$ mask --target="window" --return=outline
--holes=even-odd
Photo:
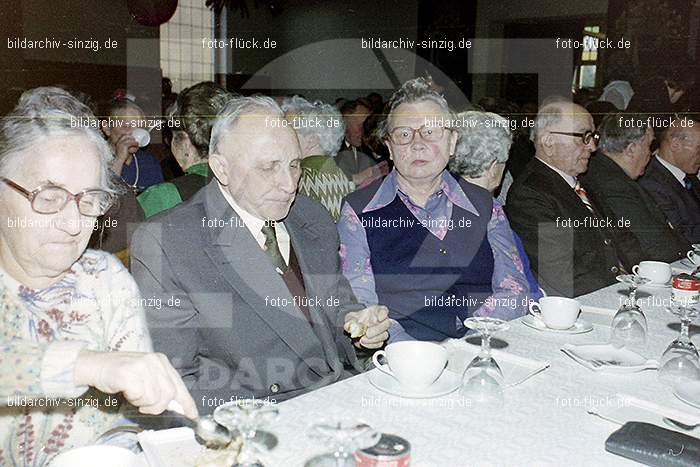
[[[600,30],[600,26],[586,26],[583,30],[583,35],[581,53],[577,60],[578,64],[575,70],[572,88],[574,91],[584,88],[594,88],[596,85],[596,79],[598,52],[598,41],[606,37]]]
[[[185,88],[202,81],[212,81],[214,76],[214,49],[202,46],[202,38],[210,39],[214,38],[214,25],[213,12],[206,7],[204,0],[180,0],[177,10],[171,19],[160,27],[160,62],[163,76],[171,79],[173,86],[173,92],[179,92]]]

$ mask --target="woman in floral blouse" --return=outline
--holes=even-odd
[[[116,199],[109,171],[111,153],[87,107],[61,89],[39,88],[24,93],[15,109],[0,126],[0,465],[40,466],[48,463],[60,451],[94,442],[98,435],[120,422],[125,399],[144,413],[156,414],[164,411],[172,399],[180,403],[189,417],[197,416],[195,405],[179,377],[163,355],[153,354],[139,291],[131,276],[116,258],[104,252],[85,249],[97,217],[105,212]]]

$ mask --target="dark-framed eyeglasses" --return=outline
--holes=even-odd
[[[600,140],[600,134],[596,131],[587,131],[582,133],[580,132],[566,132],[550,131],[550,133],[555,134],[559,134],[568,136],[577,137],[581,138],[584,145],[588,145],[593,141],[597,146]]]
[[[88,189],[76,194],[73,194],[64,188],[50,184],[42,185],[30,191],[11,180],[6,178],[0,178],[0,180],[8,185],[24,196],[31,204],[32,209],[36,212],[42,214],[52,214],[62,211],[71,200],[75,200],[79,211],[82,215],[96,217],[103,215],[115,203],[115,197],[111,193],[98,189]]]
[[[451,131],[451,128],[435,126],[426,126],[424,125],[417,129],[404,126],[400,127],[396,127],[389,132],[388,139],[396,145],[406,145],[412,143],[416,133],[420,134],[422,139],[427,142],[437,142],[443,138],[445,131]]]

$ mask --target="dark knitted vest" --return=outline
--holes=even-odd
[[[364,189],[349,195],[347,200],[365,227],[379,304],[386,305],[390,311],[390,317],[397,320],[412,337],[421,340],[441,340],[447,337],[462,337],[467,330],[460,323],[475,311],[493,291],[491,283],[494,267],[494,258],[487,237],[487,226],[491,216],[493,198],[487,191],[461,180],[459,185],[481,215],[477,216],[455,205],[452,211],[452,226],[443,240],[437,238],[415,218],[397,195],[392,203],[378,210],[362,213],[382,182],[378,181]]]

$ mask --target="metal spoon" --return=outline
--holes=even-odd
[[[695,424],[689,425],[681,422],[677,420],[666,417],[663,417],[663,422],[672,427],[674,427],[682,429],[686,431],[691,431],[700,426],[700,424]]]
[[[199,444],[211,449],[223,449],[231,443],[233,436],[227,428],[217,423],[211,415],[201,416],[194,420],[187,418],[184,414],[184,410],[180,404],[173,400],[168,405],[168,410],[179,414],[184,421],[186,425],[193,429],[195,435],[195,439]]]

